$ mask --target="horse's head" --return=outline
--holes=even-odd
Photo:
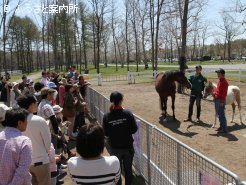
[[[176,81],[183,85],[187,88],[190,89],[191,88],[191,84],[185,75],[182,71],[178,71],[176,74]]]
[[[205,85],[204,94],[204,98],[206,98],[210,95],[213,95],[213,85],[211,81],[207,81],[209,82]]]

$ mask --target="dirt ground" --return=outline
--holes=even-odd
[[[129,85],[124,82],[119,83],[105,83],[101,86],[92,85],[92,87],[109,98],[111,92],[116,90],[122,92],[124,95],[124,107],[130,109],[132,112],[148,121],[172,136],[176,138],[201,153],[235,173],[243,180],[246,180],[246,125],[241,125],[237,108],[234,123],[230,123],[232,111],[231,105],[226,106],[226,114],[228,125],[228,134],[218,134],[211,126],[214,122],[214,105],[212,101],[202,101],[201,123],[189,122],[183,122],[184,119],[187,118],[189,101],[189,96],[178,94],[176,96],[176,108],[175,112],[177,121],[172,121],[172,117],[168,117],[166,121],[161,120],[161,112],[159,108],[159,98],[154,86],[154,82],[133,84]],[[242,112],[243,123],[246,124],[246,84],[237,82],[229,82],[230,84],[239,86],[241,90]],[[168,100],[168,113],[172,114],[170,97]],[[194,110],[193,119],[196,119],[196,108],[194,105]],[[219,124],[219,120],[217,122],[216,128]],[[211,81],[217,82],[216,79]],[[209,100],[213,100],[210,97]]]

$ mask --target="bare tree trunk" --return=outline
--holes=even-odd
[[[231,42],[229,38],[227,42],[228,44],[228,49],[227,47],[228,51],[228,61],[231,62]]]
[[[182,36],[181,53],[179,63],[180,67],[180,71],[186,72],[185,71],[186,67],[187,69],[186,60],[186,48],[187,40],[186,42],[187,38],[187,28],[188,16],[188,12],[189,0],[185,0],[184,7],[184,11],[182,21],[182,26],[181,28]]]
[[[42,36],[43,50],[43,70],[46,70],[46,63],[45,50],[45,36],[44,31],[45,27],[43,24],[42,31]],[[43,23],[44,25],[44,22]]]
[[[127,71],[129,71],[129,64],[130,58],[129,47],[128,32],[128,19],[129,9],[128,0],[125,0],[126,14],[125,13],[126,18],[125,23],[125,35],[126,45],[127,59]]]
[[[113,39],[114,52],[115,68],[117,72],[118,70],[118,64],[117,51],[116,40],[115,27],[115,23],[114,19],[115,15],[114,3],[112,0],[112,11],[111,20],[111,24]]]
[[[189,0],[185,0],[184,5],[184,11],[182,21],[181,27],[182,39],[180,60],[179,58],[180,71],[181,71],[185,73],[185,69],[187,68],[186,61],[186,50],[187,30],[188,14],[188,12]],[[179,83],[178,88],[178,93],[182,93],[183,92],[183,88]]]
[[[48,42],[47,45],[48,43],[48,58],[49,72],[51,69],[50,56],[50,38],[49,40],[50,34],[50,30],[49,32],[50,28],[49,23],[47,29],[48,36],[48,40],[47,38]]]
[[[159,41],[158,43],[159,36],[159,32],[160,18],[162,8],[164,1],[165,0],[158,0],[158,8],[157,13],[156,28],[155,43],[155,62],[154,69],[157,70],[158,58],[159,44],[158,45]]]
[[[154,59],[155,61],[155,56],[154,39],[155,32],[153,31],[155,31],[154,26],[154,3],[153,1],[155,0],[151,0],[149,1],[150,7],[149,14],[150,22],[151,38],[151,56],[152,68],[153,72],[155,70]]]

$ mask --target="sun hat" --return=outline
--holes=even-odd
[[[59,84],[64,85],[68,84],[67,83],[67,82],[66,78],[62,78],[59,82]]]
[[[59,113],[62,112],[63,108],[58,105],[54,105],[56,106],[53,106],[53,109],[55,113]]]
[[[41,89],[41,96],[46,95],[50,94],[48,93],[52,93],[56,92],[56,90],[48,87],[45,87]]]

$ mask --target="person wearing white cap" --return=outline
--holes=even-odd
[[[20,90],[19,89],[19,84],[16,82],[12,82],[12,88],[10,92],[10,107],[14,108],[18,107],[17,101],[16,101],[18,97],[22,94]]]
[[[65,148],[66,151],[64,152],[67,152],[68,156],[68,158],[76,156],[76,154],[69,150],[68,147],[68,143],[65,137],[64,138],[64,133],[63,128],[65,127],[67,131],[68,128],[66,127],[72,123],[68,121],[64,121],[62,120],[63,116],[63,113],[62,115],[63,108],[58,105],[54,105],[56,106],[53,106],[53,109],[55,113],[57,121],[59,124],[59,137],[57,141],[57,152],[55,153],[59,154],[63,152],[64,148]],[[64,147],[65,146],[67,147]]]
[[[34,87],[34,83],[31,79],[27,79],[26,82],[26,86],[23,91],[22,94],[25,95],[34,95],[35,91]]]

